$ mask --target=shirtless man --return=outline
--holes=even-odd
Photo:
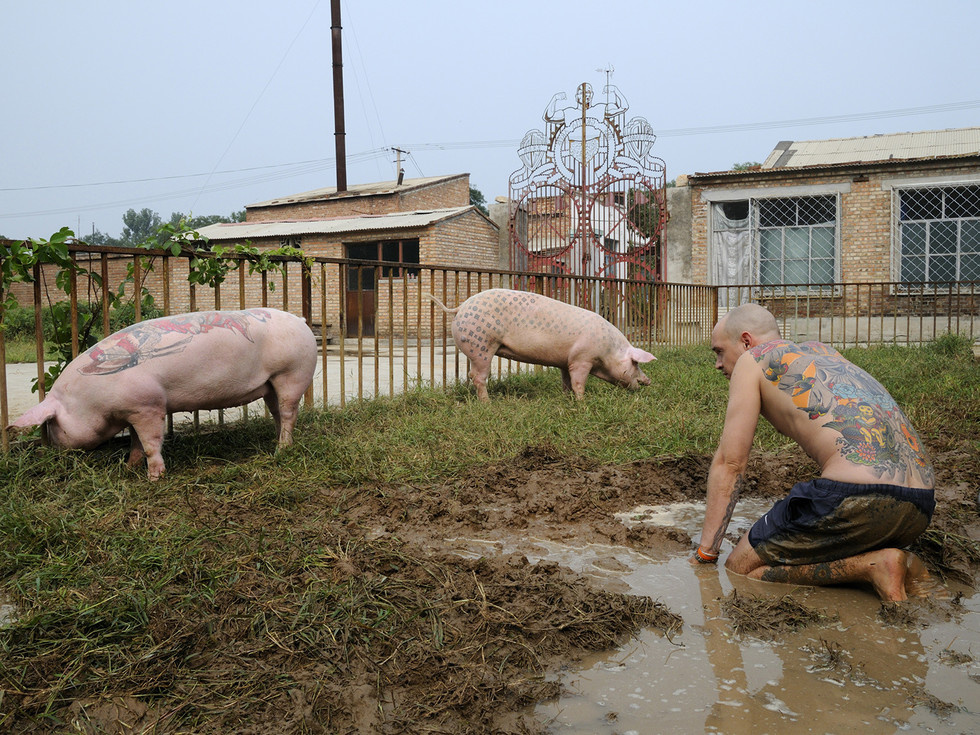
[[[905,414],[876,379],[819,341],[798,344],[782,339],[774,316],[756,303],[735,307],[716,324],[710,340],[717,366],[731,382],[724,429],[708,475],[706,509],[699,546],[692,561],[711,564],[717,560],[722,541],[744,484],[744,473],[760,414],[781,433],[795,440],[820,467],[820,478],[798,484],[744,534],[726,560],[726,569],[758,580],[805,585],[869,583],[883,600],[891,601],[929,595],[942,589],[929,575],[920,559],[902,549],[926,530],[934,509],[934,471],[918,436]]]

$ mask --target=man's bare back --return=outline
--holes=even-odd
[[[795,343],[785,340],[774,340],[751,348],[747,353],[758,365],[763,416],[781,433],[795,440],[820,467],[822,477],[852,483],[887,483],[915,488],[934,488],[934,474],[917,433],[905,414],[879,382],[831,348],[819,342]]]

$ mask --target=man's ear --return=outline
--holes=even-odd
[[[753,338],[751,334],[747,331],[743,331],[740,336],[740,340],[744,347],[748,350],[752,345]]]

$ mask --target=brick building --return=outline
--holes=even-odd
[[[389,309],[388,292],[393,281],[409,303],[418,304],[421,293],[441,293],[436,284],[425,282],[434,275],[423,266],[441,266],[478,269],[497,268],[499,260],[498,227],[469,202],[469,174],[355,185],[342,193],[331,187],[246,205],[246,222],[214,224],[199,230],[214,245],[230,246],[248,243],[259,249],[289,246],[300,248],[306,256],[420,264],[420,268],[396,268],[378,264],[360,267],[345,274],[347,298],[344,306],[348,335],[383,335],[391,328],[400,333],[406,321],[424,328],[428,315],[428,307],[413,316]],[[337,264],[325,264],[314,271],[314,317],[324,311],[335,330],[341,313],[340,272]],[[291,291],[290,300],[300,298],[298,282],[286,285]]]
[[[896,291],[934,292],[946,282],[980,280],[980,127],[826,140],[780,142],[761,165],[750,170],[701,173],[679,178],[670,200],[671,218],[690,222],[690,240],[686,242],[686,232],[668,232],[668,247],[677,259],[688,262],[691,283],[719,285],[752,285],[797,284],[796,294],[824,290],[839,282],[897,282]]]

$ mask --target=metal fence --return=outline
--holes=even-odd
[[[451,308],[478,292],[492,287],[531,291],[596,311],[618,327],[634,345],[647,349],[707,343],[713,325],[726,308],[752,300],[774,312],[787,339],[824,341],[839,348],[880,343],[917,345],[949,332],[980,342],[980,282],[931,283],[918,289],[911,283],[747,285],[722,287],[497,270],[478,270],[382,261],[358,261],[330,258],[273,258],[273,268],[258,269],[245,255],[225,256],[226,273],[209,287],[193,281],[191,259],[209,256],[77,245],[70,248],[79,269],[68,274],[68,294],[52,287],[66,278],[52,267],[37,266],[32,284],[19,284],[13,290],[22,306],[34,306],[34,342],[43,356],[43,314],[58,298],[69,304],[71,352],[76,356],[91,340],[116,328],[112,315],[123,310],[135,322],[151,316],[212,309],[235,309],[262,306],[279,308],[304,316],[320,341],[320,361],[306,405],[334,405],[402,391],[415,386],[448,386],[467,379],[468,364],[451,337],[452,318],[430,296]],[[7,334],[0,333],[0,420],[4,426],[43,397],[43,390],[31,393],[31,382],[42,381],[47,366],[42,357],[30,365],[6,365]],[[180,416],[176,420],[224,420],[264,408],[258,407]],[[498,357],[491,377],[502,378],[533,367]]]
[[[976,344],[980,343],[980,281],[946,282],[904,282],[838,283],[817,286],[810,284],[784,284],[773,286],[750,285],[718,287],[718,300],[730,307],[747,302],[759,303],[769,309],[777,317],[783,336],[794,341],[818,340],[840,349],[857,346],[865,347],[876,344],[921,345],[948,333],[961,336]]]

